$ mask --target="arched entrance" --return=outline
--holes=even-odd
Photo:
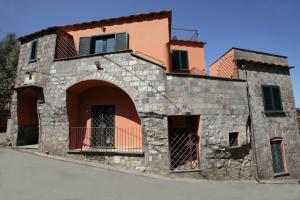
[[[37,109],[37,105],[38,101],[41,97],[42,92],[42,88],[38,87],[30,86],[22,88],[18,88],[17,93],[17,99],[18,103],[17,107],[18,129],[17,142],[17,146],[30,145],[38,144],[39,142],[39,121]]]
[[[70,138],[69,148],[74,150],[108,152],[142,152],[142,145],[141,122],[133,102],[129,95],[116,85],[105,81],[97,80],[87,80],[76,84],[67,89],[67,108],[70,132]]]

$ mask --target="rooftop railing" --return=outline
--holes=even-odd
[[[198,40],[199,32],[197,30],[189,29],[173,28],[172,29],[172,34],[171,39],[174,40],[183,40],[196,41],[200,41]]]

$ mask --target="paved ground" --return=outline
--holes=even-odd
[[[77,200],[81,199],[88,200],[150,200],[187,200],[191,199],[200,200],[228,199],[232,200],[237,199],[252,199],[257,200],[261,199],[300,200],[300,185],[296,184],[261,184],[249,183],[227,182],[216,182],[201,180],[192,181],[190,180],[174,180],[155,178],[126,174],[104,169],[55,160],[39,156],[8,149],[0,149],[0,199],[7,200]]]

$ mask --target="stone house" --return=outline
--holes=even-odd
[[[204,50],[205,42],[198,40],[198,32],[194,32],[188,40],[172,35],[172,12],[167,10],[69,25],[50,27],[19,38],[21,45],[17,75],[11,109],[11,126],[7,135],[11,140],[13,146],[36,145],[39,151],[62,156],[94,158],[116,165],[158,173],[181,172],[196,172],[209,177],[220,177],[236,179],[267,179],[283,176],[293,178],[300,178],[300,137],[298,131],[295,106],[287,57],[242,49],[232,48],[214,63],[210,68],[210,76],[205,69]]]

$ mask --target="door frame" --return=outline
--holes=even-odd
[[[275,137],[271,139],[270,140],[270,146],[271,156],[273,172],[275,176],[284,174],[288,174],[288,167],[286,158],[286,154],[285,145],[284,141],[282,137]],[[281,172],[275,172],[274,169],[274,162],[272,147],[272,143],[279,143],[280,147],[281,156],[281,160],[283,167],[283,171]]]
[[[200,170],[200,156],[201,134],[200,119],[200,115],[168,115],[167,121],[168,127],[168,142],[169,148],[168,152],[169,156],[169,167],[171,171],[196,171]],[[176,118],[176,117],[180,118],[185,118],[185,129],[195,129],[194,134],[195,137],[197,137],[197,141],[194,148],[195,148],[197,159],[196,157],[197,165],[196,167],[192,167],[188,169],[179,169],[173,168],[172,163],[172,152],[171,150],[172,130],[174,130],[174,127],[172,127],[172,119]],[[189,124],[192,120],[194,124]]]

